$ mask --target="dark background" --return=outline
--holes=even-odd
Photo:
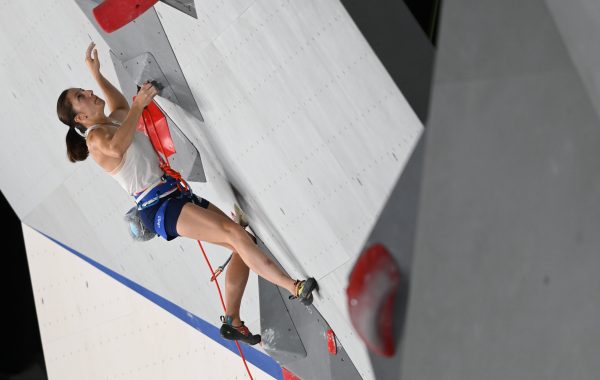
[[[0,193],[0,213],[3,217],[3,249],[4,263],[0,280],[0,288],[3,299],[2,318],[0,333],[0,380],[15,380],[19,379],[28,380],[47,379],[36,312],[35,308],[32,288],[20,221],[3,194]]]

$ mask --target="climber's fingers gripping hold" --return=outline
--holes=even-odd
[[[151,103],[152,99],[159,93],[157,89],[151,82],[145,82],[141,87],[138,93],[134,102],[137,102],[144,107]]]

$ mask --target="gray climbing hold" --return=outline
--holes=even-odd
[[[197,14],[195,8],[194,0],[162,0],[160,1],[182,12],[187,14],[192,17],[197,19]]]
[[[177,97],[156,60],[150,52],[146,52],[123,62],[123,66],[130,76],[134,83],[140,86],[147,81],[153,81],[159,90],[159,95],[162,97],[167,99],[176,104],[179,104]]]

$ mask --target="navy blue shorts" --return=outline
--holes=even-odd
[[[160,234],[155,228],[155,219],[159,209],[163,203],[170,199],[166,208],[164,218],[164,225],[167,235],[166,240],[170,241],[179,236],[176,229],[176,224],[182,209],[186,203],[191,202],[204,208],[207,209],[209,205],[208,201],[193,194],[192,197],[184,196],[178,189],[175,192],[159,200],[156,204],[139,211],[143,223],[148,229],[155,232],[160,235]]]

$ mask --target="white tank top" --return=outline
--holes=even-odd
[[[156,154],[147,136],[140,132],[136,131],[130,145],[127,149],[119,165],[109,173],[130,195],[138,194],[149,187],[159,183],[164,173],[160,167]],[[86,139],[90,131],[99,127],[99,125],[93,125],[86,130],[85,135]],[[114,124],[120,125],[118,122]]]

